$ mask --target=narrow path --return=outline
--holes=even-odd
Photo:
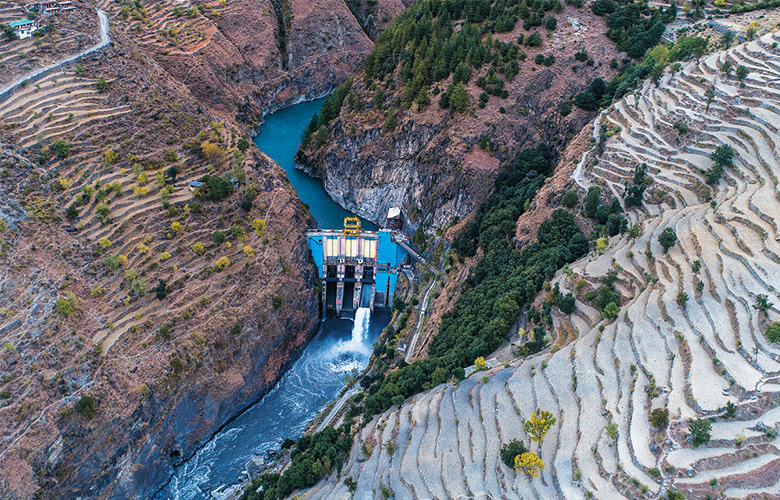
[[[434,277],[429,285],[425,293],[420,307],[414,334],[407,349],[405,357],[405,361],[409,363],[415,350],[418,339],[423,327],[430,295],[431,291],[436,287],[437,281]]]
[[[0,101],[7,99],[22,83],[43,75],[51,71],[59,68],[63,65],[77,60],[107,46],[110,42],[108,19],[106,13],[96,8],[100,24],[100,42],[97,44],[79,53],[32,72],[19,79],[0,90]]]

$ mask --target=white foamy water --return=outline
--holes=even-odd
[[[371,310],[366,307],[361,307],[356,310],[352,334],[350,340],[339,342],[333,349],[333,354],[348,353],[358,353],[369,357],[371,353],[371,346],[366,344],[365,340],[369,327],[371,315]]]
[[[160,500],[208,500],[215,489],[237,483],[251,457],[264,457],[269,450],[278,450],[285,437],[299,437],[313,417],[344,387],[345,375],[359,374],[367,364],[374,343],[389,318],[387,314],[379,313],[372,323],[370,308],[358,308],[354,322],[343,319],[328,319],[322,323],[322,329],[292,366],[269,393],[206,443],[193,457],[175,468],[169,483],[154,497]]]

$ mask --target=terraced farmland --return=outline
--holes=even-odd
[[[105,127],[129,111],[130,107],[125,105],[113,106],[108,103],[107,95],[99,92],[96,87],[96,80],[77,77],[72,69],[65,69],[50,74],[37,82],[26,85],[0,104],[0,116],[21,147],[26,148],[38,144],[48,144],[71,134],[85,134],[95,127]]]
[[[556,329],[573,324],[579,338],[538,356],[471,376],[456,386],[446,383],[375,419],[360,432],[343,472],[306,493],[308,498],[380,498],[391,490],[397,498],[651,498],[674,487],[690,499],[721,495],[743,498],[777,497],[780,456],[776,434],[780,411],[774,408],[780,388],[780,349],[767,341],[763,333],[769,322],[780,319],[778,284],[780,276],[780,242],[775,217],[780,211],[778,188],[780,131],[780,35],[768,36],[694,61],[618,102],[596,122],[620,131],[605,141],[601,156],[595,147],[582,162],[574,177],[584,188],[595,184],[621,198],[637,164],[647,163],[651,182],[643,209],[629,210],[630,223],[642,225],[640,237],[614,236],[605,251],[580,260],[555,277],[565,294],[580,278],[595,286],[610,269],[618,272],[617,288],[627,300],[615,321],[603,320],[599,312],[579,300],[572,318],[554,317]],[[540,478],[528,480],[499,461],[500,445],[519,438],[538,451],[546,466]],[[737,405],[735,417],[714,419],[709,444],[694,449],[687,439],[689,418],[719,415],[728,401]],[[552,412],[558,420],[541,446],[529,443],[522,424],[538,407]],[[702,172],[713,165],[710,154],[723,143],[735,149],[734,165],[710,192]],[[750,70],[743,84],[717,70],[726,59]],[[670,427],[659,431],[652,429],[648,416],[656,407],[670,410]],[[675,229],[679,242],[664,254],[657,237],[667,226]],[[764,315],[753,307],[761,294],[776,304]],[[358,482],[353,496],[343,479],[349,475]],[[679,135],[673,124],[685,121],[690,132]],[[682,307],[676,302],[681,291],[690,298]],[[705,92],[712,86],[715,96],[710,103]]]
[[[137,2],[136,6],[123,7],[111,2],[105,1],[100,4],[109,12],[123,22],[118,25],[142,44],[152,47],[167,54],[182,55],[192,55],[207,46],[217,31],[217,26],[200,11],[196,5],[178,1],[168,1],[156,3],[145,3]],[[214,5],[204,5],[203,10],[213,16],[219,16],[227,7],[226,3],[215,2]]]

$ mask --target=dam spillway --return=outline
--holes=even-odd
[[[389,307],[394,292],[398,274],[403,271],[401,267],[407,258],[408,254],[401,242],[405,243],[406,237],[397,231],[385,229],[374,231],[361,230],[359,220],[349,217],[344,220],[344,229],[311,230],[307,232],[307,240],[322,283],[322,294],[323,312],[325,316],[336,316],[351,315],[360,307],[366,307],[370,309]]]

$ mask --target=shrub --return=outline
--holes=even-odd
[[[60,139],[53,144],[52,148],[57,155],[61,158],[65,158],[69,156],[71,147],[69,143],[64,140]]]
[[[98,286],[90,290],[90,293],[91,297],[96,298],[104,294],[105,290],[102,286]]]
[[[106,249],[110,247],[111,246],[111,242],[107,237],[103,236],[98,240],[98,244],[102,249]]]
[[[650,419],[651,424],[656,430],[660,430],[665,428],[668,424],[669,420],[669,412],[667,409],[657,408],[651,412]]]
[[[197,255],[202,256],[205,252],[205,248],[202,243],[198,242],[196,242],[192,247],[192,251]]]
[[[688,293],[686,293],[682,291],[677,294],[676,302],[678,306],[683,307],[686,305],[689,298],[687,294]]]
[[[767,328],[765,332],[766,339],[771,342],[776,343],[780,342],[780,322],[772,322]]]
[[[116,162],[118,158],[118,155],[111,149],[110,149],[105,153],[104,158],[104,162],[106,165],[110,165]]]
[[[97,80],[95,85],[99,93],[104,93],[107,89],[108,88],[108,84],[106,80],[103,76],[99,76]]]
[[[245,232],[244,228],[238,225],[235,225],[231,226],[231,234],[233,238],[237,240],[242,239],[245,237]]]
[[[482,371],[487,369],[487,365],[485,360],[484,357],[479,356],[481,357],[476,358],[474,362],[475,370],[478,371]]]
[[[70,316],[74,311],[74,307],[71,301],[67,298],[59,298],[55,303],[55,310],[61,314],[65,316]]]
[[[254,219],[252,225],[253,228],[258,237],[262,237],[264,234],[266,227],[266,223],[264,219]]]
[[[223,257],[218,258],[216,262],[215,263],[215,268],[219,271],[220,271],[228,267],[231,263],[230,259],[225,256],[221,256]]]
[[[175,221],[171,223],[171,230],[175,233],[177,234],[182,231],[183,227],[179,222]]]
[[[274,295],[272,299],[272,305],[274,309],[278,309],[281,307],[282,303],[282,297],[278,295]]]
[[[77,412],[87,419],[91,419],[95,417],[96,404],[93,398],[89,396],[83,396],[76,404],[75,408]]]
[[[160,254],[160,261],[165,261],[171,258],[171,254],[169,252],[165,251]]]
[[[255,254],[254,250],[249,246],[245,244],[242,248],[242,250],[247,257],[248,258],[252,258]]]

